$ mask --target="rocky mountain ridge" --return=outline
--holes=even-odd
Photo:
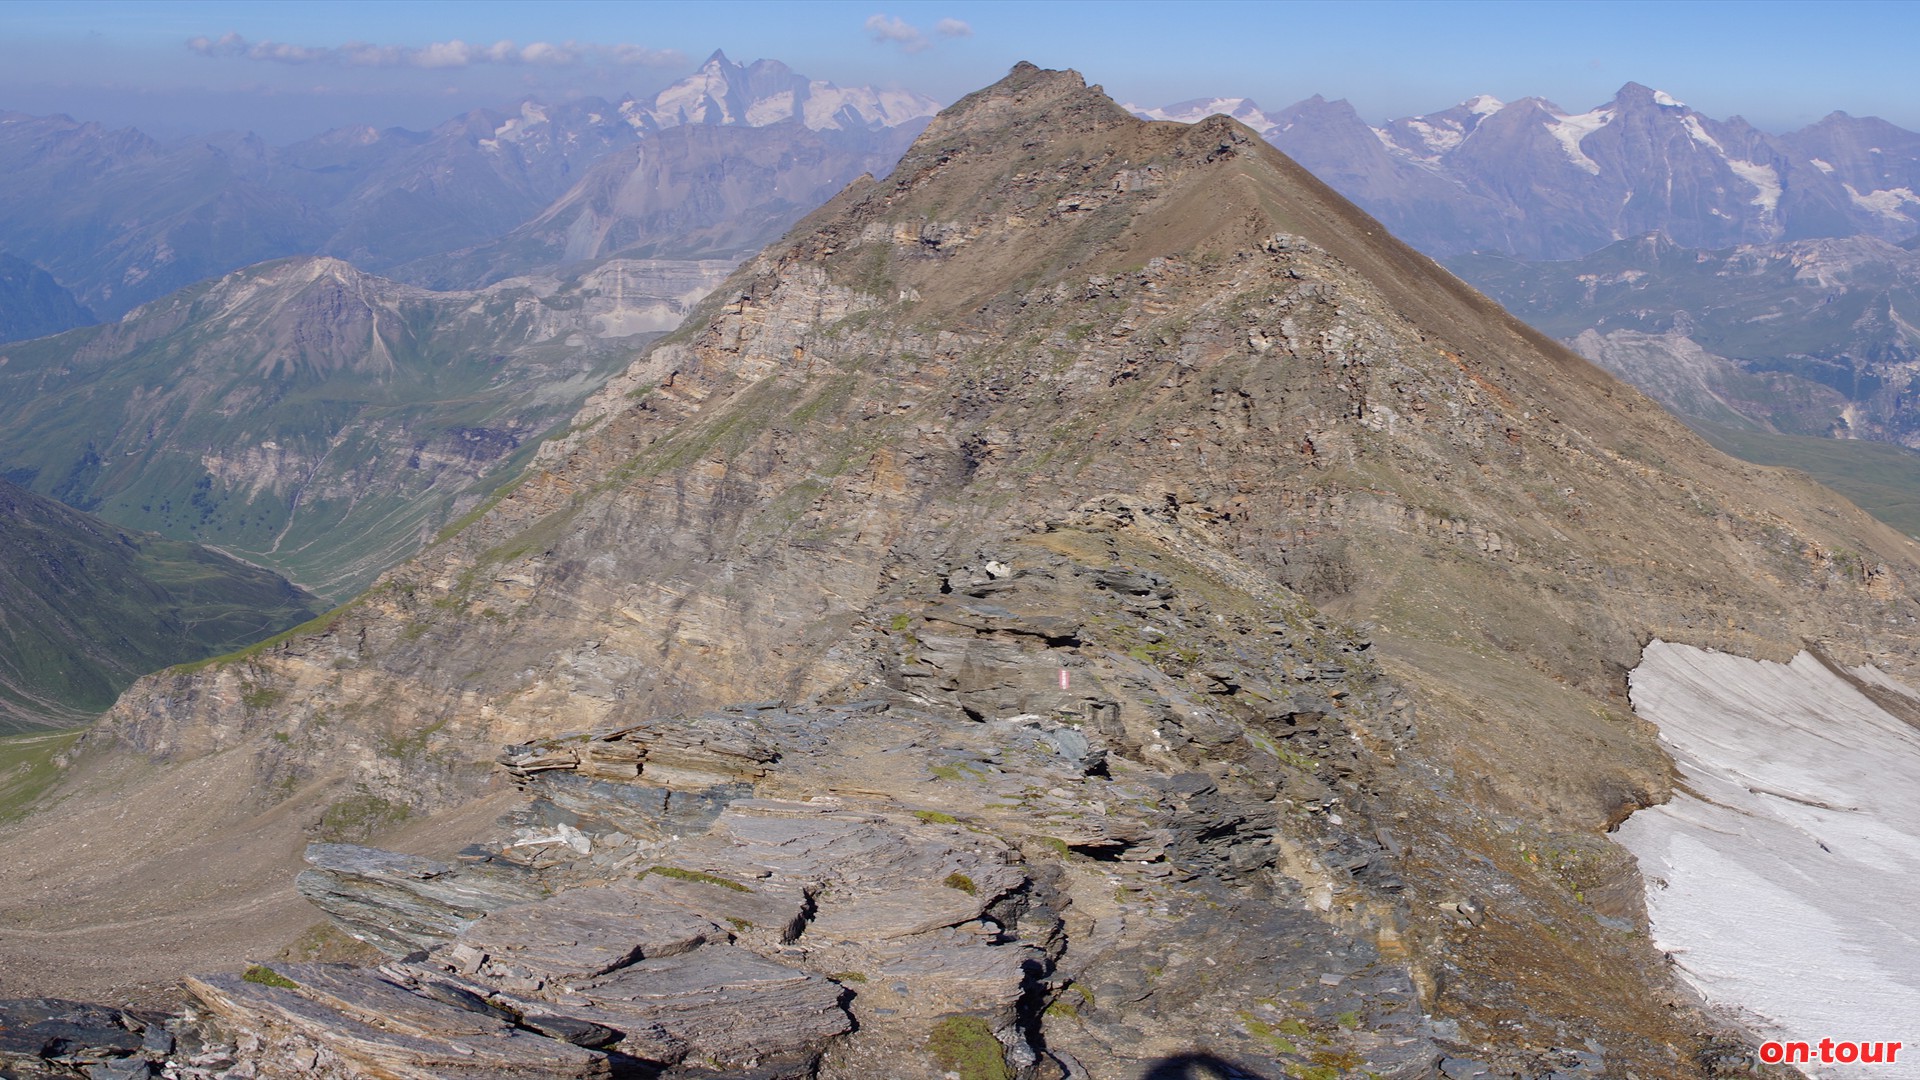
[[[1811,636],[1844,661],[1915,667],[1915,547],[1822,487],[1721,457],[1647,398],[1506,315],[1234,121],[1142,123],[1075,75],[1024,66],[937,116],[886,180],[860,180],[738,271],[687,320],[596,393],[511,492],[317,628],[233,662],[150,678],[120,701],[103,733],[177,782],[211,763],[285,799],[230,810],[285,818],[350,792],[424,811],[474,798],[498,764],[531,798],[461,867],[337,849],[312,850],[305,894],[364,937],[404,911],[432,947],[395,965],[202,978],[195,989],[268,1076],[278,1060],[342,1070],[422,1036],[420,997],[461,1009],[422,1023],[436,1039],[547,1027],[604,1049],[542,1047],[586,1076],[624,1056],[680,1077],[764,1067],[763,1075],[899,1075],[1142,1076],[1176,1065],[1298,1075],[1699,1077],[1718,1067],[1732,1029],[1682,993],[1644,934],[1643,881],[1603,831],[1672,791],[1671,764],[1628,706],[1623,678],[1653,636],[1756,655],[1789,655]],[[783,987],[775,1015],[797,1045],[722,1045],[691,1002],[729,1002],[745,983]],[[849,837],[927,855],[855,882],[812,856]],[[443,902],[530,871],[559,907]],[[0,911],[69,887],[58,868],[31,857]],[[663,921],[643,939],[604,933],[605,916],[640,904]],[[407,1006],[381,1033],[364,1030],[370,1000]]]
[[[1920,461],[1903,461],[1853,439],[1908,444],[1913,420],[1906,367],[1915,339],[1904,253],[1920,237],[1915,182],[1920,176],[1920,137],[1881,120],[1835,113],[1801,131],[1776,135],[1702,115],[1662,92],[1629,83],[1607,104],[1577,115],[1533,97],[1509,104],[1484,95],[1442,112],[1369,126],[1345,103],[1313,98],[1273,114],[1242,98],[1190,102],[1138,114],[1192,120],[1207,111],[1231,111],[1408,239],[1522,316],[1709,429],[1719,445],[1753,461],[1807,468],[1912,533],[1919,524],[1904,493],[1920,473]],[[1846,440],[1824,448],[1806,439]]]

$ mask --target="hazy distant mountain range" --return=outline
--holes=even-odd
[[[1129,107],[1145,118],[1191,121],[1213,112],[1232,114],[1372,213],[1401,237],[1437,257],[1484,250],[1534,259],[1574,259],[1615,241],[1659,231],[1684,247],[1705,247],[1854,235],[1903,240],[1920,232],[1920,137],[1884,121],[1837,112],[1802,130],[1780,136],[1760,131],[1738,117],[1723,121],[1705,116],[1665,93],[1629,82],[1607,104],[1576,114],[1537,97],[1505,104],[1485,94],[1440,112],[1369,126],[1347,102],[1313,97],[1273,113],[1244,98],[1201,99],[1153,109]]]
[[[164,144],[132,129],[113,130],[69,118],[0,113],[0,250],[40,266],[101,316],[113,317],[183,286],[254,263],[295,254],[328,254],[374,271],[485,242],[534,218],[583,179],[595,162],[620,149],[645,162],[655,150],[684,177],[702,176],[754,147],[806,143],[815,183],[776,197],[791,207],[754,216],[776,233],[878,159],[884,168],[905,145],[894,128],[917,130],[938,103],[908,92],[839,87],[793,73],[775,60],[738,65],[716,51],[699,70],[648,99],[585,99],[554,106],[530,99],[511,112],[477,109],[427,132],[348,127],[285,147],[271,147],[252,135],[221,134]],[[688,126],[766,130],[759,139],[658,141],[661,133]],[[739,212],[770,193],[733,191],[721,208]],[[735,254],[757,249],[771,234],[725,237]],[[662,248],[673,238],[631,230]]]
[[[94,316],[86,309],[46,271],[23,260],[0,253],[0,343],[43,336],[95,321]]]
[[[1486,256],[1464,256],[1448,264],[1515,312],[1656,395],[1684,414],[1742,427],[1760,427],[1790,434],[1920,443],[1920,414],[1913,409],[1911,371],[1920,356],[1920,253],[1870,236],[1808,240],[1711,250],[1685,249],[1660,236],[1610,245],[1579,260],[1538,264]]]

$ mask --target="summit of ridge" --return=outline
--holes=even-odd
[[[965,96],[939,113],[929,125],[921,141],[935,141],[968,135],[984,136],[1027,125],[1041,125],[1034,135],[1097,130],[1133,119],[1098,86],[1089,86],[1077,71],[1044,69],[1022,60],[997,82]]]

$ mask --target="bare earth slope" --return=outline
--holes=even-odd
[[[1640,394],[1507,316],[1232,121],[1142,123],[1070,73],[1022,67],[940,115],[886,181],[858,182],[737,273],[685,323],[598,394],[520,484],[460,533],[390,574],[322,631],[222,667],[150,677],[115,707],[111,734],[156,762],[249,761],[256,792],[348,770],[378,797],[436,807],[471,797],[498,745],[597,729],[640,744],[610,773],[561,743],[578,769],[666,800],[831,794],[875,828],[916,829],[914,807],[962,820],[1006,845],[1004,895],[1060,921],[1057,935],[999,908],[959,916],[990,942],[1034,950],[1028,983],[945,998],[942,1010],[883,1014],[885,979],[853,978],[806,928],[787,954],[740,929],[733,944],[841,983],[860,1031],[792,1052],[824,1055],[823,1075],[937,1076],[941,1016],[981,1016],[1022,1076],[1133,1076],[1199,1054],[1263,1075],[1418,1074],[1449,1053],[1489,1062],[1487,1074],[1699,1076],[1714,1024],[1693,1010],[1645,939],[1638,873],[1602,830],[1670,793],[1670,763],[1626,703],[1624,676],[1651,637],[1782,659],[1811,637],[1844,662],[1913,668],[1915,548],[1828,490],[1719,455]],[[748,801],[699,837],[628,822],[592,842],[673,844],[649,855],[736,875],[769,809]],[[768,748],[725,784],[663,750],[681,724]],[[1021,725],[1076,729],[1110,764],[1071,779],[1025,763]],[[1326,935],[1302,955],[1256,945]],[[1419,994],[1413,1012],[1387,1006],[1400,984]]]

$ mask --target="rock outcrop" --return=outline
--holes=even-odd
[[[220,1018],[303,1061],[356,1034],[370,1006],[338,1002],[289,1021],[289,994],[327,1002],[309,982],[352,980],[375,1002],[397,985],[444,1003],[447,984],[535,1033],[582,1036],[611,1056],[684,1071],[756,1069],[755,1076],[939,1076],[938,1032],[981,1034],[972,1047],[1024,1075],[1055,1077],[1178,1056],[1181,1038],[1130,1030],[1141,1007],[1207,1025],[1210,1053],[1256,1068],[1265,1055],[1308,1069],[1318,1057],[1365,1063],[1382,1075],[1415,1076],[1444,1052],[1421,1012],[1406,952],[1397,857],[1379,840],[1338,834],[1374,812],[1377,760],[1355,744],[1404,745],[1411,718],[1390,701],[1363,644],[1315,625],[1305,609],[1275,596],[1256,606],[1262,636],[1232,651],[1168,570],[1112,561],[1139,541],[1096,521],[1104,511],[1007,544],[935,581],[878,635],[899,653],[897,687],[843,706],[760,704],[511,746],[499,762],[530,799],[495,838],[448,864],[343,845],[313,845],[300,888],[342,927],[397,958],[374,974],[276,967],[295,986],[273,991],[202,980],[191,988]],[[1172,645],[1117,652],[1115,631],[1150,606]],[[1272,871],[1288,861],[1321,877],[1277,904]]]

